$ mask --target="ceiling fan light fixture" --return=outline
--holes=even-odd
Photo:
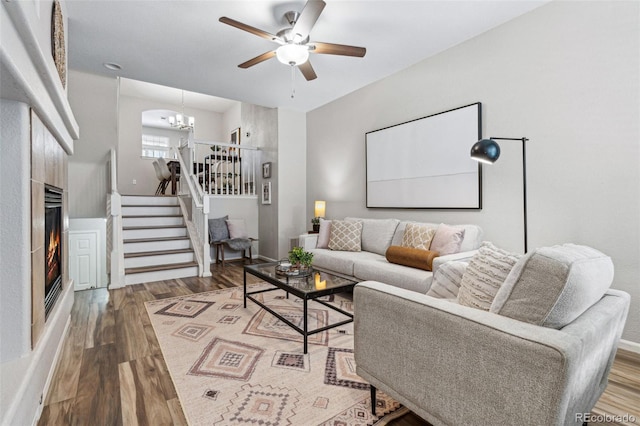
[[[304,63],[308,60],[309,56],[309,50],[307,46],[293,43],[289,43],[281,46],[276,50],[276,56],[279,61],[284,64],[289,65],[295,66],[300,65]]]

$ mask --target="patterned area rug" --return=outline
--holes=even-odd
[[[302,336],[251,301],[243,308],[243,288],[234,288],[148,302],[146,307],[189,425],[261,425],[268,426],[291,425],[381,425],[407,411],[400,404],[378,390],[376,416],[371,414],[368,384],[356,374],[353,353],[353,323],[309,336],[308,354],[303,354]],[[302,301],[291,295],[288,300],[282,290],[256,295],[270,307],[294,323],[302,324]],[[310,302],[308,308],[309,330],[344,319],[343,315],[315,302]],[[323,299],[347,311],[353,311],[351,298],[334,295]],[[269,287],[263,284],[251,288]]]

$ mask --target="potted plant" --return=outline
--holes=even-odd
[[[313,228],[313,232],[319,232],[320,226],[320,218],[318,217],[314,217],[311,221]]]
[[[313,257],[313,253],[307,252],[301,247],[294,247],[289,253],[288,258],[292,268],[300,270],[301,272],[310,269],[312,263]]]

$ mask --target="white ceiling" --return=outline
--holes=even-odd
[[[120,94],[122,95],[158,101],[159,102],[173,104],[177,106],[185,105],[194,108],[216,112],[223,113],[239,102],[231,100],[175,88],[126,78],[121,78],[120,83]],[[183,111],[175,111],[174,113]]]
[[[248,69],[239,69],[238,64],[277,47],[275,43],[218,22],[218,17],[225,16],[272,33],[286,27],[281,16],[288,10],[302,10],[306,1],[240,0],[229,1],[209,0],[176,0],[157,2],[142,0],[99,0],[85,1],[67,0],[65,4],[69,20],[69,63],[71,68],[104,75],[115,75],[259,105],[309,111],[462,42],[544,4],[547,0],[473,0],[467,1],[439,0],[383,1],[326,0],[327,4],[311,33],[311,40],[367,47],[367,55],[363,58],[311,54],[311,62],[319,78],[308,83],[296,69],[295,77],[295,98],[291,99],[292,76],[288,66],[281,64],[274,58]],[[122,66],[122,71],[111,71],[103,67],[104,62],[115,62]]]

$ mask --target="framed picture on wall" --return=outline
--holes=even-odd
[[[271,177],[271,162],[266,162],[262,164],[262,176],[265,180],[266,179]]]
[[[236,128],[231,134],[230,139],[230,143],[233,144],[240,144],[240,128]],[[229,153],[233,155],[236,155],[237,153],[235,148],[229,148]]]
[[[481,102],[472,104],[428,116],[370,132],[365,133],[366,179],[366,208],[467,209],[482,209],[482,195],[481,164],[470,158],[470,149],[478,140],[482,139],[481,110]]]
[[[271,182],[264,182],[262,185],[262,204],[266,205],[271,204]]]

